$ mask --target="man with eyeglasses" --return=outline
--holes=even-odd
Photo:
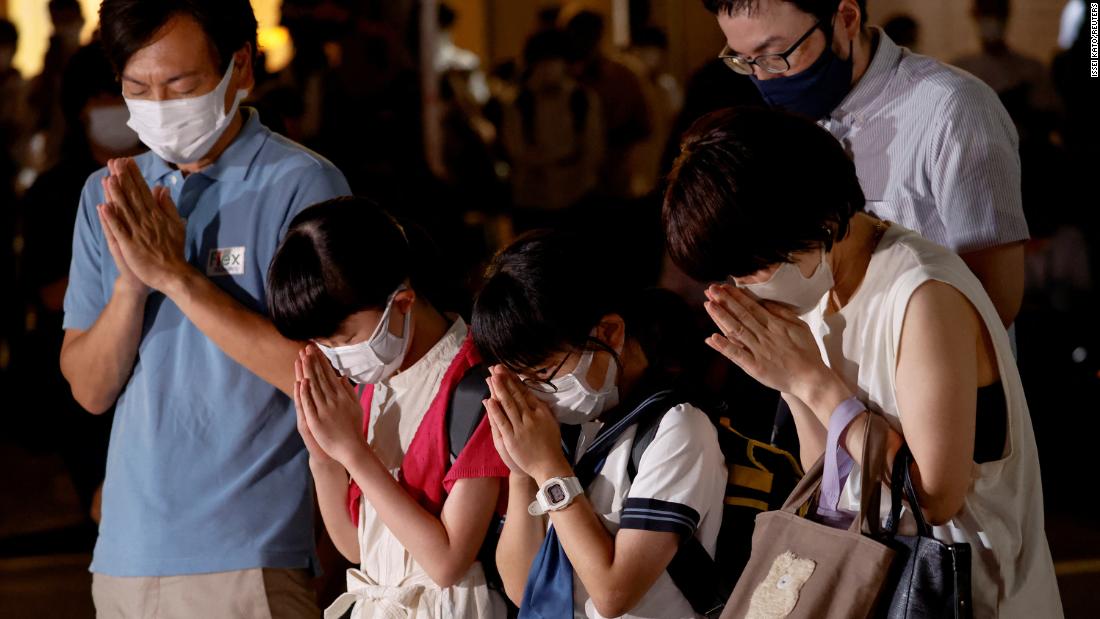
[[[715,16],[728,44],[720,56],[731,70],[751,77],[767,104],[812,117],[839,139],[854,160],[869,212],[914,230],[959,254],[985,286],[1005,325],[1011,325],[1021,305],[1024,281],[1024,243],[1029,235],[1022,208],[1017,134],[1011,119],[993,91],[971,75],[896,45],[881,29],[866,25],[866,0],[702,0]],[[796,157],[792,159],[792,179],[800,164]]]

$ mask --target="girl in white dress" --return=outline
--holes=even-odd
[[[365,199],[341,198],[310,207],[294,218],[269,271],[269,301],[275,326],[289,339],[313,342],[303,349],[295,367],[298,428],[307,447],[322,517],[336,548],[360,568],[347,571],[348,590],[325,613],[326,619],[340,617],[352,608],[352,619],[505,617],[504,598],[489,589],[484,569],[477,557],[492,523],[508,470],[495,452],[487,423],[483,416],[465,445],[452,454],[447,424],[449,404],[461,377],[481,360],[461,318],[445,316],[416,293],[411,250],[402,228],[387,214]],[[364,386],[359,394],[347,379]]]

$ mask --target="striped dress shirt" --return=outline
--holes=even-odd
[[[867,202],[867,210],[884,219],[894,221],[959,254],[1028,239],[1029,235],[1022,207],[1018,136],[1014,125],[994,91],[975,77],[959,69],[899,47],[879,29],[874,28],[874,54],[865,74],[838,107],[819,123],[839,140],[853,159]]]

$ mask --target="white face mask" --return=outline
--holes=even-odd
[[[87,133],[89,140],[113,155],[127,154],[138,146],[139,140],[138,134],[128,126],[129,112],[126,105],[118,105],[94,107],[88,111],[89,119]]]
[[[344,376],[359,384],[372,384],[386,380],[394,374],[401,365],[407,353],[411,340],[410,334],[412,318],[411,311],[405,315],[402,333],[399,337],[391,333],[389,327],[394,296],[405,288],[401,286],[389,299],[380,321],[371,336],[363,342],[333,348],[316,344],[332,365]]]
[[[238,90],[230,110],[225,111],[225,98],[235,63],[231,63],[224,76],[215,89],[209,93],[195,97],[162,101],[153,101],[125,98],[131,116],[128,124],[151,150],[168,162],[179,164],[193,163],[207,154],[233,120],[240,103],[249,92],[243,89]]]
[[[583,353],[576,368],[565,376],[554,378],[551,382],[558,390],[553,393],[535,392],[536,397],[549,404],[558,421],[563,424],[576,425],[596,419],[605,411],[617,405],[620,400],[616,383],[618,367],[615,358],[609,359],[607,371],[601,388],[597,391],[589,385],[586,378],[596,351],[590,349]]]
[[[821,262],[809,279],[803,276],[797,264],[791,263],[784,263],[774,272],[769,280],[759,283],[740,285],[738,287],[750,293],[760,300],[767,300],[782,303],[791,307],[792,311],[801,316],[815,309],[823,296],[831,290],[834,284],[832,270],[826,259],[826,255],[823,248]]]

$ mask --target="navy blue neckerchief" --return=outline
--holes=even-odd
[[[573,568],[552,525],[548,530],[538,554],[532,563],[519,612],[519,619],[568,619],[573,617]],[[679,402],[673,389],[664,389],[651,394],[632,406],[621,405],[604,414],[601,418],[606,423],[574,467],[574,472],[583,487],[587,487],[601,470],[607,455],[617,440],[625,430],[643,420],[649,415],[660,415]],[[575,440],[568,444],[563,441],[563,447],[567,455],[571,455],[575,446]]]

